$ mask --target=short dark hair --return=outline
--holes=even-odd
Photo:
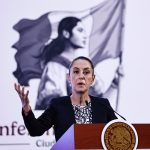
[[[80,56],[76,58],[71,62],[71,63],[69,67],[69,73],[70,75],[70,70],[76,60],[80,60],[79,59],[88,61],[90,64],[93,71],[93,75],[94,73],[94,66],[92,61],[88,58],[84,56]]]

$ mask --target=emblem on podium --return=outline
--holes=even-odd
[[[138,138],[137,133],[133,125],[129,123],[126,121],[122,121],[117,119],[112,121],[107,124],[106,125],[103,129],[101,137],[102,145],[105,150],[136,150],[138,142]]]

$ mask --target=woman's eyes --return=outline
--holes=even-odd
[[[83,74],[90,74],[90,71],[84,71]]]
[[[73,71],[73,73],[78,74],[80,72],[78,71]]]
[[[90,71],[83,71],[84,76],[85,75],[90,74]],[[79,74],[79,71],[75,71],[77,70],[73,71],[74,74]]]

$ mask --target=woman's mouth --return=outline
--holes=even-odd
[[[76,84],[78,85],[85,85],[85,83],[81,82],[79,83]]]

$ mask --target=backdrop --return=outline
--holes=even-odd
[[[81,0],[83,1],[75,0],[70,1],[68,0],[47,0],[43,1],[29,0],[24,0],[20,1],[18,0],[10,1],[6,0],[1,2],[0,6],[1,14],[0,13],[1,23],[0,33],[1,41],[1,60],[0,58],[1,76],[0,80],[1,86],[0,95],[1,99],[0,120],[0,149],[13,150],[34,150],[38,149],[48,150],[55,142],[52,129],[40,137],[30,137],[24,125],[21,114],[21,103],[19,98],[14,89],[14,83],[17,82],[17,78],[13,74],[17,67],[17,63],[15,59],[16,50],[11,46],[19,40],[19,35],[13,28],[14,25],[24,18],[33,20],[38,18],[47,12],[56,11],[63,11],[80,12],[84,10],[88,10],[102,3],[105,0]],[[150,55],[149,49],[150,49],[149,41],[150,29],[150,19],[147,17],[150,13],[149,7],[150,5],[150,0],[134,0],[126,2],[124,13],[124,29],[121,36],[122,57],[123,75],[120,79],[119,86],[119,95],[117,107],[117,111],[127,119],[131,123],[150,123],[150,108],[149,110],[150,102],[149,88],[150,80],[150,71],[149,67],[150,61],[149,57]],[[38,79],[32,78],[34,79],[29,80],[29,86],[25,88],[30,90],[29,96],[31,105],[34,110],[40,78]],[[102,79],[108,80],[104,78],[110,73],[112,66],[108,62],[102,61],[103,66],[104,72],[99,70],[102,75]],[[115,110],[116,107],[116,99],[114,102],[113,97],[109,99]],[[39,116],[43,111],[36,110],[34,112],[36,116]]]

